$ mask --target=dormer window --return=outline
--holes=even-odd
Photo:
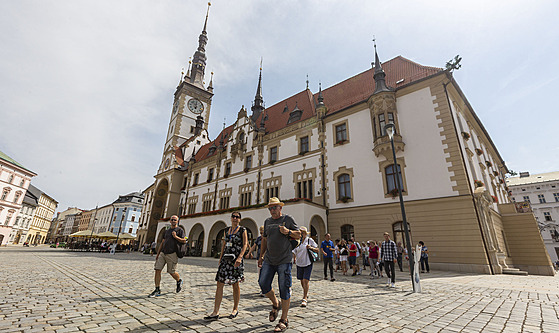
[[[303,111],[298,108],[297,103],[295,107],[290,113],[290,115],[287,124],[289,124],[300,120],[302,115]]]

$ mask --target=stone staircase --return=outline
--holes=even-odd
[[[528,272],[524,271],[519,270],[521,269],[508,267],[509,268],[503,268],[502,270],[502,274],[515,275],[520,275],[527,276],[528,274]]]

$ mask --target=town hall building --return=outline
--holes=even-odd
[[[376,49],[371,67],[335,85],[313,92],[308,88],[265,108],[262,90],[262,68],[256,85],[256,94],[250,109],[241,106],[234,121],[215,138],[210,138],[207,130],[213,98],[212,79],[204,86],[207,37],[207,16],[191,65],[175,91],[162,159],[153,184],[144,191],[145,199],[138,232],[139,243],[160,241],[171,215],[178,215],[187,236],[191,255],[218,256],[224,228],[230,225],[230,211],[240,210],[251,241],[258,237],[258,229],[269,215],[265,205],[270,197],[276,196],[286,203],[282,211],[292,216],[300,226],[306,226],[315,240],[321,243],[327,231],[335,239],[355,237],[358,241],[381,240],[383,232],[388,231],[395,241],[405,243],[396,182],[401,182],[412,246],[423,240],[430,248],[430,265],[435,269],[494,274],[522,271],[532,274],[553,275],[554,271],[532,214],[520,213],[510,201],[505,182],[508,170],[494,143],[449,70],[422,65],[400,56],[381,63]],[[395,126],[394,140],[397,158],[393,160],[390,140],[385,130],[387,123]]]

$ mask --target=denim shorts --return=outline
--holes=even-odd
[[[349,265],[353,266],[354,265],[356,264],[356,258],[355,256],[351,256],[347,259],[349,259]]]
[[[300,280],[307,279],[305,280],[310,280],[311,275],[313,266],[312,262],[310,265],[303,267],[297,266],[297,279]]]
[[[259,283],[262,293],[266,294],[272,290],[272,282],[275,274],[278,273],[278,281],[280,296],[281,300],[286,300],[290,299],[292,282],[291,269],[292,271],[292,263],[289,263],[277,265],[272,265],[264,261],[260,272]]]

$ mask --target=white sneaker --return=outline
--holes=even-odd
[[[390,286],[391,288],[395,288],[395,283],[391,283]]]
[[[387,286],[390,286],[391,284],[391,280],[389,277],[387,281]]]

